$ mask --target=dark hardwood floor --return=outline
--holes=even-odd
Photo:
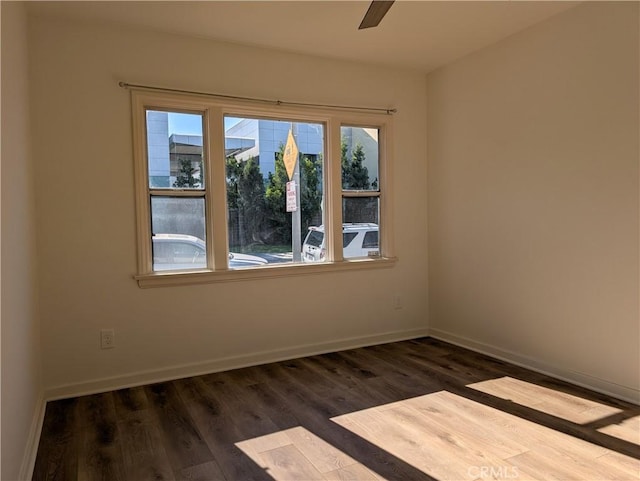
[[[189,378],[48,403],[33,479],[38,481],[87,480],[239,480],[481,480],[569,479],[576,480],[640,479],[640,407],[429,338],[422,338]]]

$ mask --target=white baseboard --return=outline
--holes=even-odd
[[[61,385],[47,389],[45,393],[45,400],[53,400],[79,396],[183,378],[268,363],[373,345],[394,342],[428,336],[428,328],[420,328],[411,330],[397,331],[374,335],[350,338],[322,343],[301,345],[294,347],[210,360],[200,363],[194,363],[181,365],[154,370],[150,370],[84,382]]]
[[[567,369],[563,369],[540,360],[525,356],[512,351],[506,350],[438,329],[430,328],[428,336],[468,349],[547,375],[623,400],[640,405],[640,390],[615,383],[579,372]]]
[[[20,468],[19,475],[19,480],[32,480],[40,438],[42,430],[46,406],[45,396],[41,395],[37,401],[29,433],[22,463]]]

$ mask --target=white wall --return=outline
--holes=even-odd
[[[184,374],[223,365],[216,361],[238,357],[228,363],[266,359],[259,353],[272,352],[272,356],[311,352],[317,349],[426,333],[426,212],[420,207],[426,204],[426,95],[423,75],[172,35],[34,18],[30,30],[31,76],[38,212],[41,296],[46,386],[51,394],[60,395],[147,380],[161,375]],[[395,120],[396,244],[399,263],[391,269],[173,288],[140,289],[132,277],[136,267],[131,117],[129,92],[118,87],[118,80],[187,89],[312,102],[398,107]],[[110,350],[99,350],[99,328],[115,327],[117,348]],[[393,310],[393,296],[400,293],[404,309]]]
[[[638,239],[639,83],[638,3],[588,2],[428,75],[429,243],[430,326],[432,334],[546,370],[631,399],[640,400]]]
[[[42,386],[37,299],[34,191],[30,150],[28,85],[27,20],[23,3],[1,2],[1,59],[2,64],[1,83],[2,132],[1,155],[1,224],[2,232],[1,255],[1,319],[2,323],[1,346],[1,412],[2,464],[0,478],[7,481],[19,479],[24,476],[30,460],[22,458],[32,451],[36,438],[37,422],[41,409]]]

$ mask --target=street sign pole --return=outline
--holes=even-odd
[[[292,240],[293,262],[301,262],[301,219],[300,192],[301,188],[300,181],[299,152],[293,134],[293,122],[292,122],[285,149],[283,159],[287,173],[290,182],[287,185],[287,212],[292,212]],[[290,193],[293,194],[290,183],[295,191],[295,205],[291,205],[293,199],[289,198]]]
[[[293,260],[295,262],[301,262],[301,253],[302,249],[301,240],[301,216],[300,193],[301,189],[300,180],[300,176],[299,161],[297,161],[295,165],[293,180],[296,186],[296,210],[292,212],[292,238]]]

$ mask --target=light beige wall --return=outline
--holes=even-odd
[[[23,3],[1,2],[1,8],[1,168],[2,172],[1,187],[1,300],[1,407],[2,467],[0,476],[2,480],[16,480],[25,474],[28,454],[33,447],[36,428],[34,424],[39,417],[42,389],[37,302],[35,220],[34,205],[35,196],[31,165],[29,123],[27,32],[27,19]]]
[[[31,25],[31,70],[38,208],[41,296],[46,384],[50,388],[71,385],[51,392],[59,394],[145,380],[158,375],[180,374],[219,366],[218,361],[233,358],[229,363],[263,360],[267,351],[273,356],[307,352],[356,342],[426,332],[426,213],[418,207],[426,204],[426,132],[424,76],[420,75],[179,36],[34,18]],[[131,118],[129,92],[118,87],[118,80],[231,94],[314,102],[398,107],[395,119],[396,244],[399,263],[391,269],[186,287],[141,290],[133,279],[136,266]],[[99,328],[115,327],[117,348],[110,350],[99,350]],[[404,308],[395,311],[392,298],[399,293]]]
[[[430,328],[435,335],[490,352],[633,399],[639,400],[640,356],[638,254],[639,68],[638,3],[586,3],[428,75],[429,241]]]

